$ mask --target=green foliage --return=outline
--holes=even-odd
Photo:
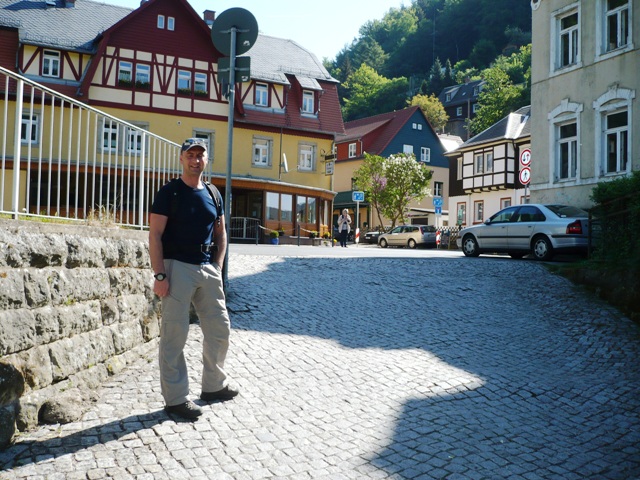
[[[391,111],[404,108],[408,83],[407,78],[388,79],[380,75],[368,65],[364,64],[351,75],[344,84],[348,97],[344,99],[343,116],[345,121],[372,116],[378,113]]]
[[[469,124],[470,131],[474,135],[483,131],[513,111],[530,104],[531,52],[531,45],[520,48],[519,52],[515,53],[508,57],[498,57],[492,67],[487,69],[483,73],[483,77],[486,82],[478,98],[479,107],[475,117]]]
[[[412,106],[419,106],[422,111],[433,128],[438,131],[443,129],[449,118],[442,104],[437,97],[433,94],[429,96],[420,94],[413,97],[408,103]]]
[[[600,246],[596,251],[595,258],[609,261],[612,268],[630,268],[635,269],[637,274],[640,269],[640,218],[640,172],[636,171],[631,176],[598,183],[592,192],[591,198],[595,204],[592,211],[595,220],[596,230],[601,241]]]
[[[379,225],[383,224],[380,214],[390,219],[395,227],[397,220],[405,224],[409,205],[412,200],[420,200],[428,194],[428,187],[433,174],[424,164],[416,161],[414,155],[398,154],[385,158],[365,153],[365,157],[362,165],[354,174],[354,183],[357,188],[363,191],[378,213]]]

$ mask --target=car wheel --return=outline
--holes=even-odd
[[[534,257],[538,260],[545,261],[550,260],[553,256],[553,250],[550,240],[545,236],[536,236],[533,241],[533,253]]]
[[[471,235],[466,235],[462,241],[462,249],[465,256],[470,257],[476,257],[480,254],[478,244],[475,238]]]
[[[388,244],[386,240],[386,239],[382,238],[384,239],[380,239],[379,244],[380,247],[383,248],[387,248]]]
[[[526,255],[523,253],[509,253],[510,257],[514,259],[521,259]]]
[[[408,243],[408,247],[412,249],[415,249],[417,246],[416,241],[413,239],[409,239]]]

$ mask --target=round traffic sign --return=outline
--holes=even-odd
[[[520,170],[519,177],[520,183],[524,185],[528,184],[530,182],[531,174],[531,170],[529,167],[525,167]]]
[[[251,12],[243,8],[236,7],[223,11],[213,23],[211,33],[212,40],[216,49],[224,55],[231,55],[231,29],[236,27],[236,55],[241,55],[247,52],[255,43],[259,34],[257,21]]]
[[[529,149],[525,149],[521,152],[520,157],[520,161],[522,165],[526,167],[527,165],[528,167],[531,162],[531,150]]]

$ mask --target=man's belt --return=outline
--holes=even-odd
[[[218,246],[214,244],[169,244],[163,246],[165,253],[185,253],[189,254],[198,253],[214,253],[218,251]]]

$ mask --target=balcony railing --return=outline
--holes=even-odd
[[[157,190],[169,180],[179,175],[179,145],[133,124],[127,122],[57,92],[47,87],[0,67],[0,214],[8,214],[14,218],[31,217],[52,217],[74,221],[84,221],[95,219],[113,224],[143,228],[148,226],[149,210]]]

